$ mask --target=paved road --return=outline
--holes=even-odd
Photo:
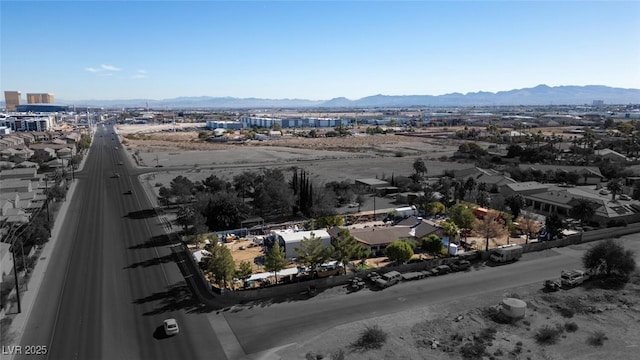
[[[163,236],[162,223],[149,210],[151,206],[135,176],[124,151],[110,129],[99,127],[83,172],[76,173],[78,184],[74,200],[70,207],[56,247],[21,341],[21,345],[48,345],[48,359],[177,359],[226,358],[207,318],[202,316],[192,300]],[[181,334],[169,338],[163,337],[162,320],[169,317],[177,318]],[[119,173],[119,178],[111,177],[115,171]],[[124,194],[131,188],[134,194]],[[34,357],[16,356],[17,359]]]
[[[324,296],[320,295],[308,300],[275,303],[262,306],[241,307],[211,316],[217,321],[225,318],[236,335],[239,343],[247,354],[256,356],[267,353],[269,349],[309,339],[337,326],[356,321],[413,309],[457,299],[481,295],[535,283],[541,283],[546,279],[557,278],[563,269],[580,268],[582,253],[592,244],[588,243],[571,247],[549,250],[540,253],[526,254],[519,262],[495,267],[484,266],[469,272],[448,274],[449,275],[402,283],[382,291],[361,290],[355,293]],[[636,250],[636,261],[640,262],[640,235],[635,234],[623,237],[625,247]]]

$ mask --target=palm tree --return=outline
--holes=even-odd
[[[613,179],[607,183],[606,187],[612,194],[612,201],[615,201],[615,196],[622,191],[622,185],[620,181],[620,179]]]
[[[586,199],[577,199],[569,211],[569,215],[580,220],[581,224],[582,225],[594,215],[596,208],[594,203]]]
[[[448,247],[448,254],[450,255],[451,244],[452,242],[458,234],[459,230],[456,224],[451,221],[446,221],[441,224],[441,225],[443,229],[443,235],[447,236],[449,239],[447,249]]]

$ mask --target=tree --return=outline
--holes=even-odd
[[[195,211],[192,206],[180,206],[177,213],[177,220],[176,218],[177,223],[183,227],[184,232],[187,232],[189,226],[194,224],[193,223]]]
[[[435,201],[437,202],[432,202],[428,204],[427,209],[428,213],[433,216],[441,214],[443,214],[446,210],[445,205],[440,202]]]
[[[242,261],[239,265],[238,269],[236,269],[235,273],[235,277],[243,281],[243,285],[246,286],[246,280],[249,279],[253,272],[251,264],[247,261]]]
[[[622,185],[620,179],[613,179],[607,183],[606,187],[612,194],[612,201],[615,201],[615,196],[622,191]]]
[[[319,266],[327,261],[331,256],[331,248],[324,246],[322,238],[315,236],[312,231],[309,238],[303,238],[300,242],[299,246],[294,248],[294,250],[297,256],[297,261],[302,264],[308,266],[311,270],[315,272]]]
[[[414,161],[413,166],[414,170],[416,174],[420,175],[420,177],[423,177],[427,172],[427,168],[423,160],[419,158],[418,158]]]
[[[217,284],[226,288],[228,283],[232,281],[235,274],[235,263],[228,247],[217,242],[208,248],[212,255],[208,257],[204,257],[203,260],[205,267],[213,276]]]
[[[474,215],[472,210],[463,204],[455,204],[450,208],[448,213],[449,219],[456,224],[459,228],[466,229],[472,229],[476,221],[475,215]]]
[[[331,228],[336,226],[340,226],[344,224],[344,216],[340,215],[329,215],[331,216],[327,216],[321,217],[316,220],[317,222],[317,226],[321,228]]]
[[[234,192],[221,192],[223,191],[212,194],[204,193],[198,193],[198,198],[196,207],[206,219],[206,224],[212,231],[238,228],[248,212],[246,205],[237,196]]]
[[[536,234],[540,231],[541,227],[540,223],[536,220],[525,216],[521,216],[516,220],[517,224],[517,228],[521,231],[526,235],[526,243],[528,243],[531,234]]]
[[[491,198],[489,192],[484,190],[478,190],[477,194],[475,199],[476,203],[482,207],[486,207],[490,204]]]
[[[504,224],[501,223],[501,215],[494,211],[490,211],[487,215],[484,216],[482,220],[478,221],[475,225],[474,230],[484,238],[486,238],[486,246],[485,251],[489,251],[489,241],[491,238],[495,238],[504,236],[508,234],[508,231]]]
[[[405,263],[410,260],[414,256],[414,252],[410,244],[404,241],[400,240],[396,240],[390,244],[386,247],[385,254],[389,259],[389,260],[394,261],[400,264]]]
[[[519,194],[515,194],[505,199],[505,205],[507,205],[510,209],[513,216],[513,218],[518,218],[520,214],[521,210],[525,205],[525,199]]]
[[[577,199],[572,207],[569,211],[569,215],[579,220],[583,224],[591,218],[595,213],[596,205],[592,202],[586,199]]]
[[[283,249],[279,245],[278,241],[275,241],[274,245],[269,251],[266,256],[264,264],[265,270],[269,272],[273,272],[276,279],[276,283],[278,282],[277,273],[281,270],[286,266],[285,254]]]
[[[439,236],[435,234],[432,234],[427,237],[423,239],[422,246],[421,244],[422,249],[433,256],[438,256],[442,251],[443,247],[443,243]]]
[[[448,242],[447,251],[450,256],[451,250],[451,243],[454,241],[458,234],[459,230],[456,224],[451,221],[446,221],[441,224],[441,225],[443,229],[443,234],[448,237],[449,241]]]
[[[583,256],[582,260],[584,267],[595,275],[601,275],[618,279],[627,282],[631,273],[635,270],[636,266],[634,258],[634,252],[630,250],[626,250],[623,246],[611,240],[607,240],[597,244],[589,249]]]
[[[550,236],[549,240],[553,240],[559,235],[563,228],[563,223],[561,218],[555,213],[553,213],[547,217],[546,216],[545,225],[546,231]]]
[[[170,182],[170,186],[171,194],[178,198],[178,202],[182,203],[187,201],[188,197],[192,195],[192,190],[194,186],[193,182],[189,179],[185,177],[180,175],[175,178]]]
[[[332,239],[333,254],[333,258],[340,262],[343,265],[345,273],[350,259],[360,257],[364,251],[363,245],[356,240],[350,233],[348,229],[344,228],[340,228],[337,238]]]

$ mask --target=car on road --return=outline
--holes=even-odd
[[[118,164],[119,165],[123,165],[123,161],[119,161]]]
[[[451,267],[450,267],[447,265],[442,265],[438,266],[432,270],[431,271],[432,275],[436,276],[439,275],[447,274],[451,272]]]
[[[116,172],[117,173],[113,173],[112,177],[115,178],[120,178],[120,174]]]
[[[449,265],[451,267],[452,271],[464,271],[468,270],[471,266],[471,263],[467,260],[458,260],[453,263]]]
[[[127,190],[123,193],[128,195],[131,194],[132,194],[132,190],[130,189],[128,190]]]
[[[174,318],[164,319],[164,330],[167,336],[175,335],[179,333],[179,328],[177,322]]]
[[[625,194],[621,194],[619,197],[620,200],[627,200],[625,201],[631,200],[631,197],[630,196]]]

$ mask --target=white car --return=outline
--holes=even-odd
[[[166,335],[171,336],[169,335],[174,335],[179,333],[179,328],[176,320],[172,318],[164,320],[164,328]]]

